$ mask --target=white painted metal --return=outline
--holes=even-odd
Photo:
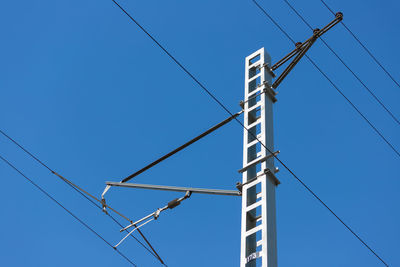
[[[133,234],[133,232],[140,228],[146,224],[154,220],[155,220],[154,216],[153,218],[147,221],[136,227],[132,230],[121,240],[113,247],[116,248],[129,236]]]
[[[279,182],[274,175],[275,166],[273,157],[269,156],[274,149],[273,142],[273,104],[276,100],[274,91],[271,89],[272,79],[271,72],[269,72],[270,61],[270,57],[263,48],[246,57],[245,82],[244,117],[244,125],[250,131],[244,130],[243,170],[242,205],[241,246],[241,267],[277,267],[276,213],[275,200],[275,188]],[[258,142],[254,136],[267,147],[269,151]],[[251,179],[255,180],[248,183]]]

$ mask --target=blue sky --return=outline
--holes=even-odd
[[[101,194],[106,180],[117,181],[225,118],[225,112],[136,27],[110,0],[28,1],[3,1],[0,5],[0,25],[2,36],[0,44],[0,127],[54,169],[97,196]],[[399,244],[399,158],[318,72],[304,58],[279,87],[275,112],[275,147],[281,151],[280,158],[380,255],[392,266],[400,265]],[[270,53],[274,63],[294,47],[250,1],[146,1],[120,0],[121,4],[222,101],[232,111],[237,112],[244,92],[244,58],[262,46]],[[3,266],[129,266],[126,261],[23,179],[18,173],[1,162],[2,189],[0,196],[2,215],[0,222],[0,258]],[[147,224],[142,230],[169,266],[239,266],[241,202],[240,198],[194,195],[180,206],[161,215],[158,221]],[[277,192],[278,266],[308,266],[384,266],[364,247],[286,171],[278,165],[280,183]],[[139,183],[232,189],[241,178],[237,172],[242,166],[242,128],[233,122],[135,179]],[[399,81],[398,16],[400,5],[397,1],[338,1],[328,1],[333,10],[344,12],[344,21]],[[117,243],[122,236],[114,223],[79,195],[2,137],[0,153],[112,243]],[[400,128],[326,48],[318,40],[308,53],[398,150]],[[400,90],[373,62],[342,26],[338,25],[326,34],[325,39],[396,116],[400,116]],[[109,203],[135,221],[183,194],[131,189],[113,189],[108,196]],[[312,33],[281,0],[259,2],[298,42],[307,39]],[[332,16],[319,0],[291,2],[314,27],[321,27],[332,20]],[[120,249],[139,266],[162,266],[133,240],[127,240]]]

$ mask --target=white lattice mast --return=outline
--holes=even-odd
[[[270,152],[274,151],[273,126],[273,103],[276,102],[275,93],[271,87],[273,74],[270,70],[271,62],[270,56],[262,48],[246,58],[245,79],[245,98],[242,104],[244,111],[244,125],[250,131],[244,130],[243,167],[239,172],[243,173],[242,190],[242,214],[241,237],[241,267],[277,267],[276,212],[275,189],[279,182],[275,176],[274,158]],[[264,147],[260,142],[264,144],[269,150]]]

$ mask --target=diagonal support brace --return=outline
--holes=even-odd
[[[136,176],[151,168],[164,160],[168,158],[192,144],[216,130],[228,123],[240,115],[243,111],[239,111],[226,119],[223,121],[217,124],[201,134],[194,138],[177,148],[163,156],[151,163],[139,170],[125,178],[120,182],[124,183],[130,180]]]

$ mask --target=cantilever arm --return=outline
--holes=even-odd
[[[132,183],[112,182],[106,182],[107,187],[111,186],[124,187],[133,188],[150,189],[157,190],[170,191],[185,192],[190,191],[191,193],[210,194],[218,195],[237,196],[241,196],[240,192],[236,190],[232,190],[210,189],[199,188],[185,187],[170,186],[158,185],[136,184]]]

